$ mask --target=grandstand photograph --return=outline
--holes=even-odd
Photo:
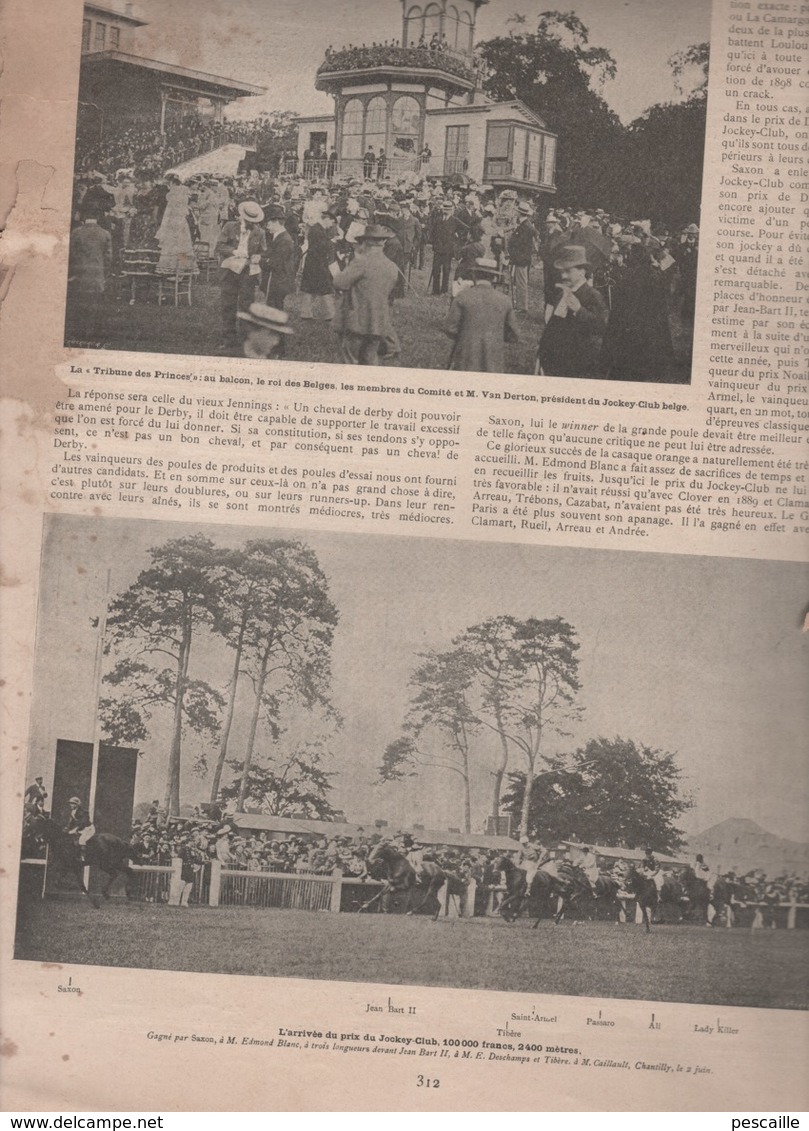
[[[350,13],[322,0],[301,9],[289,0],[235,0],[226,13],[212,0],[107,4],[85,4],[74,47],[80,59],[65,330],[65,346],[199,356],[279,358],[295,361],[683,384],[690,382],[697,281],[709,58],[711,0],[683,0],[675,6],[639,0],[578,0],[570,11],[514,10],[511,0],[357,0]]]
[[[806,842],[805,694],[809,637],[803,630],[807,569],[800,564],[242,527],[48,515],[44,522],[29,754],[20,818],[20,864],[15,957],[23,961],[463,988],[789,1009],[807,1009],[806,960],[809,920],[809,846]]]

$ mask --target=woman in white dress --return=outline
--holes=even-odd
[[[197,215],[201,242],[208,243],[211,255],[218,242],[221,229],[219,218],[220,204],[217,192],[209,180],[200,185],[197,195]]]
[[[169,190],[162,221],[156,236],[161,252],[156,271],[160,274],[172,275],[179,271],[197,271],[190,228],[188,222],[190,191],[176,175],[168,175],[167,180]]]

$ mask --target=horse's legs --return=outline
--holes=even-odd
[[[84,882],[83,874],[85,865],[83,860],[79,860],[74,872],[81,890],[88,898],[94,907],[99,910],[100,904],[98,898],[90,893]]]
[[[557,906],[554,918],[555,925],[558,925],[563,915],[565,909],[566,903],[565,897],[563,893],[559,893],[557,897]]]
[[[125,885],[125,892],[127,900],[130,901],[134,898],[131,889],[131,882],[137,878],[136,874],[128,864],[124,869],[124,874],[126,878]]]
[[[445,881],[448,884],[448,880],[443,880],[439,881],[436,879],[430,885],[429,893],[436,901],[437,906],[435,912],[432,917],[433,921],[437,921],[441,912],[441,902],[438,895]]]
[[[106,873],[108,877],[107,881],[102,890],[102,895],[105,900],[110,900],[110,891],[113,884],[119,873],[118,869]]]

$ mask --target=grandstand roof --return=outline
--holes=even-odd
[[[270,831],[292,835],[325,836],[329,837],[344,836],[354,839],[360,836],[367,836],[381,833],[388,836],[400,831],[409,832],[417,842],[425,844],[464,848],[495,849],[505,851],[513,851],[519,848],[518,842],[509,837],[470,833],[455,833],[441,830],[409,829],[388,827],[380,828],[373,823],[358,825],[353,823],[279,817],[262,814],[243,813],[225,819],[239,828],[261,831]]]
[[[106,5],[93,3],[85,3],[84,8],[85,12],[98,13],[106,17],[111,17],[116,20],[134,27],[146,26],[147,21],[138,18],[128,11],[121,12],[114,8]]]
[[[610,847],[578,841],[561,841],[561,843],[569,847],[581,849],[587,846],[596,855],[608,858],[640,862],[644,857],[646,851],[639,849],[632,849],[621,847]],[[684,858],[668,856],[658,852],[654,852],[655,859],[660,863],[681,866],[689,865],[690,861]]]
[[[267,93],[267,88],[241,82],[234,80],[123,52],[110,50],[83,55],[82,68],[106,69],[125,68],[133,70],[140,70],[184,80],[202,95],[228,96],[232,98]]]

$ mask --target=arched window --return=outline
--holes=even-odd
[[[463,48],[463,44],[459,43],[459,14],[457,9],[454,5],[450,5],[446,8],[444,30],[450,48]]]
[[[424,30],[425,38],[428,44],[433,34],[440,33],[441,25],[441,10],[438,4],[432,3],[425,8],[424,15]]]
[[[342,152],[341,156],[345,159],[358,158],[362,156],[363,150],[363,121],[364,109],[362,101],[355,98],[346,103],[343,116],[342,145]]]
[[[387,142],[387,125],[388,109],[386,100],[382,97],[374,97],[368,103],[366,109],[365,134],[365,149],[373,147],[378,157],[380,149],[385,149]]]
[[[415,158],[417,153],[420,128],[421,108],[417,99],[411,96],[401,96],[395,101],[391,115],[393,156],[405,158]]]
[[[422,35],[423,19],[423,14],[420,6],[413,6],[407,11],[405,19],[405,35],[404,46],[417,46]]]
[[[459,50],[466,51],[472,51],[473,45],[473,34],[472,17],[470,13],[466,12],[461,12],[459,22],[457,44]]]

